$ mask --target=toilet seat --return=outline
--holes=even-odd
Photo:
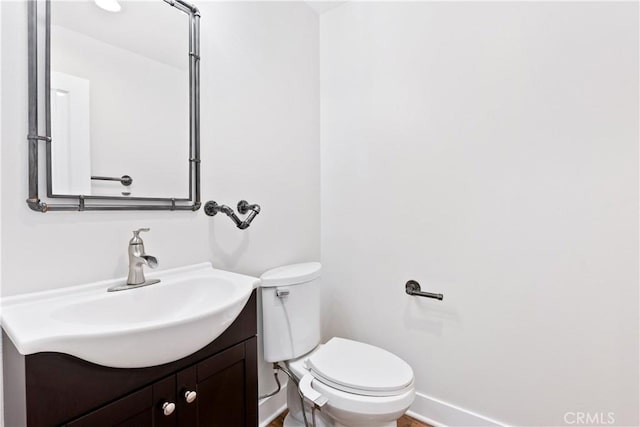
[[[414,400],[415,391],[412,382],[412,385],[396,395],[390,396],[373,396],[361,395],[342,391],[325,384],[320,381],[314,380],[312,386],[318,393],[327,398],[327,403],[322,409],[323,412],[331,413],[334,418],[344,419],[346,414],[364,414],[368,414],[368,416],[379,416],[383,415],[389,418],[389,421],[396,420],[404,413]],[[345,419],[342,423],[349,424]]]
[[[329,416],[340,426],[391,426],[409,408],[415,397],[413,372],[410,366],[400,358],[384,350],[374,346],[341,338],[333,338],[325,344],[320,345],[310,352],[298,358],[287,361],[287,366],[300,383],[306,377],[301,391],[317,405],[321,407],[321,412]],[[294,401],[298,398],[296,389]],[[313,378],[309,384],[309,377]]]
[[[305,358],[305,365],[314,378],[328,386],[344,392],[365,396],[393,396],[402,394],[413,385],[413,372],[410,366],[396,355],[375,346],[342,338],[335,337],[330,340],[316,351]]]

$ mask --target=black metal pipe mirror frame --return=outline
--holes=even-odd
[[[200,182],[200,50],[199,27],[200,13],[196,7],[182,0],[162,0],[186,14],[190,17],[189,34],[189,109],[190,113],[189,134],[189,198],[181,198],[70,195],[53,194],[52,185],[51,143],[51,108],[50,103],[51,9],[50,0],[28,0],[28,156],[28,198],[26,202],[31,209],[38,212],[59,211],[118,211],[143,210],[196,211],[201,207]],[[39,171],[40,143],[44,143],[46,155],[46,177],[47,199],[71,199],[71,203],[48,203],[41,201],[39,193]],[[38,29],[44,22],[44,34],[39,34]]]

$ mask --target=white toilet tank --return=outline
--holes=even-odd
[[[320,297],[319,280],[321,269],[321,265],[318,261],[284,266],[272,269],[264,273],[261,277],[262,321],[262,336],[265,362],[278,362],[293,359],[303,355],[317,346],[320,341]]]

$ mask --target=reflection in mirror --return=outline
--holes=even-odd
[[[120,12],[110,12],[100,8],[94,1],[51,1],[51,79],[50,96],[51,118],[51,174],[53,195],[78,195],[189,198],[189,143],[190,139],[189,96],[189,15],[162,1],[122,1]],[[130,186],[121,180],[125,174],[131,177]],[[98,177],[114,178],[107,181]]]

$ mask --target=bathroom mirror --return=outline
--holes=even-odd
[[[194,6],[181,0],[118,1],[114,0],[29,0],[29,196],[27,203],[32,209],[43,212],[59,210],[196,210],[200,207],[199,174],[199,12]],[[47,202],[40,199],[39,188],[46,185]]]

